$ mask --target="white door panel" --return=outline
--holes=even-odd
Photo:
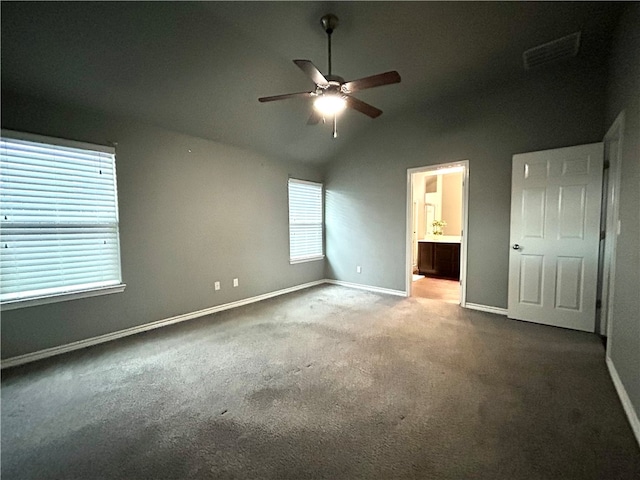
[[[512,192],[508,314],[512,318],[587,331],[594,331],[595,316],[603,147],[602,143],[513,155]]]
[[[519,257],[520,265],[520,275],[519,296],[518,300],[520,304],[538,305],[542,305],[542,283],[543,261],[544,257],[540,255],[530,255],[524,254]]]

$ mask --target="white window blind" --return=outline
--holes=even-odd
[[[294,179],[289,179],[288,185],[289,207],[289,229],[290,251],[290,262],[295,263],[320,259],[324,258],[323,251],[323,184]]]
[[[11,302],[96,289],[121,284],[115,153],[114,148],[18,133],[3,130],[0,144],[0,302]]]

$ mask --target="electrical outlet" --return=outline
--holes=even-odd
[[[356,268],[356,272],[360,274],[361,272],[361,266],[358,265]]]
[[[221,286],[219,281],[216,281],[214,284],[214,288],[216,291],[220,290]]]
[[[234,278],[233,281],[233,287],[238,287],[239,283],[238,278]]]

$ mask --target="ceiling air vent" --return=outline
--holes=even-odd
[[[574,33],[527,50],[523,54],[524,68],[528,70],[546,65],[550,63],[574,57],[577,55],[579,49],[581,32]]]

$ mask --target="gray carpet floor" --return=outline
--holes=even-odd
[[[640,479],[640,452],[605,367],[603,345],[596,335],[519,322],[437,301],[417,298],[407,299],[325,285],[4,371],[2,381],[2,479],[537,479]]]

